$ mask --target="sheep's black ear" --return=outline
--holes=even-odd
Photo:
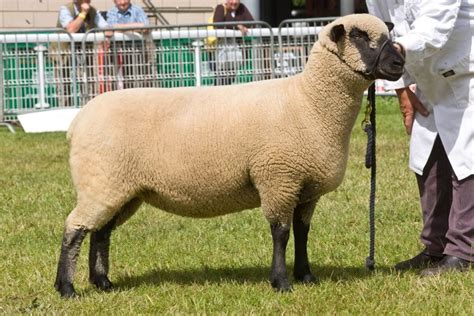
[[[344,25],[340,24],[333,26],[330,33],[330,38],[332,41],[337,43],[344,35],[345,37],[346,32],[344,28]]]
[[[389,32],[393,30],[394,26],[394,23],[390,22],[385,22],[386,25],[389,31]]]

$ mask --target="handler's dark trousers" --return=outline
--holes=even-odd
[[[444,254],[458,257],[473,262],[474,259],[474,174],[458,182],[442,144],[438,135],[422,176],[417,175],[417,179],[423,216],[424,227],[421,233],[421,241],[425,246],[430,255],[439,255]]]

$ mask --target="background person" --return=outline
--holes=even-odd
[[[128,27],[132,28],[135,27],[148,26],[149,22],[148,18],[142,8],[136,5],[132,4],[130,0],[114,0],[114,7],[107,12],[107,20],[108,24],[114,27]]]
[[[243,60],[243,50],[239,47],[243,42],[234,38],[218,38],[218,46],[216,60],[217,68],[217,83],[220,85],[231,85],[235,79],[238,70],[242,64]],[[225,22],[234,22],[253,21],[254,19],[247,7],[238,0],[227,0],[222,4],[217,5],[214,11],[213,21],[214,23]],[[237,27],[243,35],[246,35],[248,31],[247,27],[243,25],[237,25]],[[216,28],[227,28],[224,26],[216,26]]]
[[[109,26],[105,20],[91,4],[91,0],[76,0],[68,4],[61,6],[59,10],[59,14],[57,26],[63,28],[70,33],[84,33],[93,28],[105,28]]]
[[[59,9],[57,24],[57,28],[61,28],[70,33],[84,33],[94,28],[105,28],[109,26],[103,17],[91,4],[91,0],[75,0],[65,5],[62,5]],[[72,65],[70,47],[68,42],[52,43],[50,53],[55,65],[55,72],[57,80],[57,88],[59,96],[59,104],[65,106],[70,106],[74,105],[74,99],[72,86],[73,82],[71,75],[73,73],[71,70]],[[88,56],[87,64],[95,64],[90,60],[91,56]],[[79,65],[79,60],[77,60],[75,65]],[[88,71],[88,76],[94,75]],[[88,88],[92,89],[95,87],[91,86]]]
[[[474,61],[474,55],[472,49],[474,34],[474,0],[443,0],[437,1],[367,0],[368,11],[395,24],[394,32],[396,44],[401,53],[405,55],[407,74],[395,85],[406,130],[411,135],[410,144],[410,168],[415,172],[419,189],[423,218],[423,228],[421,234],[421,241],[426,248],[412,259],[398,263],[395,267],[398,271],[413,268],[425,268],[421,273],[425,276],[440,274],[449,271],[465,271],[474,262],[474,95],[472,91],[474,84],[474,70],[471,66]],[[407,87],[413,83],[417,83],[415,93]]]
[[[134,39],[130,41],[125,41],[121,43],[114,41],[111,48],[119,54],[112,54],[116,60],[108,65],[115,67],[115,72],[119,79],[117,82],[117,89],[137,87],[149,87],[156,86],[156,69],[155,46],[150,32],[146,30],[142,30],[143,38]],[[149,21],[143,9],[136,5],[132,4],[130,0],[114,0],[114,7],[107,12],[107,22],[112,27],[136,28],[150,25]],[[129,37],[135,38],[134,32],[139,32],[139,29],[133,29],[128,32]]]

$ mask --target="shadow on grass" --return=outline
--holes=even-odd
[[[159,269],[154,269],[141,275],[120,276],[114,283],[116,289],[128,289],[137,287],[144,284],[149,284],[158,285],[166,283],[172,283],[182,285],[189,285],[196,284],[201,285],[209,283],[219,284],[222,283],[235,283],[239,284],[250,283],[260,283],[268,281],[270,273],[270,266],[256,266],[254,267],[226,267],[216,268],[204,267],[201,269],[187,269],[181,270]],[[312,271],[320,282],[328,281],[333,282],[350,282],[354,280],[361,279],[370,278],[374,272],[385,275],[394,274],[393,270],[389,267],[377,267],[375,271],[370,271],[363,266],[353,267],[329,266],[312,266]],[[293,271],[292,267],[288,267],[288,272],[291,278]]]

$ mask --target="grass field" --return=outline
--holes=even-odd
[[[112,236],[110,277],[117,287],[110,293],[99,292],[88,283],[88,238],[83,246],[77,269],[75,286],[81,297],[71,300],[61,300],[53,287],[64,221],[76,201],[68,170],[68,147],[64,133],[26,134],[20,131],[12,135],[5,127],[0,129],[0,313],[11,314],[26,313],[45,314],[174,314],[178,313],[287,314],[350,314],[381,315],[391,314],[458,315],[473,315],[474,272],[422,279],[414,272],[399,274],[391,269],[394,263],[418,252],[422,248],[417,239],[421,226],[417,190],[414,177],[407,167],[407,137],[404,132],[398,108],[391,99],[379,99],[377,147],[378,171],[376,215],[377,230],[376,251],[376,271],[368,272],[363,265],[368,251],[368,206],[370,173],[364,166],[366,136],[357,122],[352,137],[349,164],[343,184],[337,190],[323,197],[317,207],[310,232],[309,253],[313,271],[321,279],[318,285],[306,286],[295,283],[293,293],[280,294],[273,291],[268,281],[272,247],[269,226],[258,209],[218,218],[201,220],[182,218],[145,206]],[[291,274],[293,259],[293,242],[290,238],[287,261]]]

